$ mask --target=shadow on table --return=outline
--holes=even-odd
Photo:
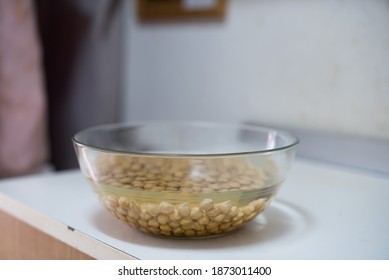
[[[219,248],[234,247],[243,247],[259,243],[265,245],[272,244],[275,242],[287,242],[294,239],[302,237],[313,223],[312,219],[305,210],[284,200],[275,200],[264,213],[240,229],[224,235],[216,237],[200,239],[180,239],[156,237],[143,233],[131,228],[115,218],[104,209],[98,209],[92,218],[97,228],[110,237],[124,241],[124,242],[153,247],[161,247],[180,250],[191,249],[211,250]]]

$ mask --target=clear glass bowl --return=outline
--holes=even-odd
[[[288,133],[274,129],[248,125],[194,122],[145,122],[147,123],[105,125],[84,130],[74,136],[73,141],[81,170],[96,192],[103,206],[113,215],[132,227],[146,233],[161,236],[179,238],[199,238],[219,235],[238,229],[261,213],[270,203],[285,179],[293,161],[298,139]]]

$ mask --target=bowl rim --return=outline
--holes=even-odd
[[[253,155],[266,154],[289,150],[294,148],[299,144],[300,140],[295,136],[285,130],[261,125],[257,125],[245,123],[209,122],[211,121],[140,121],[136,122],[123,122],[111,123],[93,126],[82,130],[73,135],[71,139],[74,145],[81,147],[86,147],[90,149],[102,152],[117,154],[150,157],[188,157],[192,158],[201,157],[199,158],[208,157],[231,157],[249,155]],[[174,153],[176,152],[168,153],[134,151],[126,151],[104,148],[85,143],[77,138],[81,135],[93,131],[105,129],[127,128],[139,126],[150,126],[152,125],[171,125],[169,126],[178,125],[184,125],[209,127],[213,126],[246,129],[265,132],[280,135],[286,139],[290,139],[290,143],[273,148],[269,148],[256,150],[220,153]]]

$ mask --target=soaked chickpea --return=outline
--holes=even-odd
[[[131,226],[143,232],[166,237],[184,237],[191,238],[218,235],[237,229],[255,217],[267,207],[275,191],[260,195],[258,191],[266,187],[266,181],[271,172],[276,172],[273,166],[265,169],[260,168],[241,158],[204,159],[161,158],[135,157],[113,155],[109,156],[100,156],[97,162],[97,180],[91,180],[104,206],[116,217]]]

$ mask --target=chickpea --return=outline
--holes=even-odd
[[[187,160],[166,158],[160,159],[120,156],[108,156],[97,159],[100,177],[93,183],[103,205],[117,218],[140,231],[157,235],[176,237],[198,237],[222,234],[238,228],[261,213],[270,204],[271,196],[257,198],[250,201],[244,197],[228,196],[228,192],[233,192],[258,189],[265,185],[266,178],[277,172],[274,164],[262,169],[257,167],[245,160],[238,158],[217,159],[209,161],[200,159]],[[151,191],[155,196],[160,192],[162,197],[147,201],[146,196],[129,195],[134,191],[138,193],[142,191]],[[105,185],[116,188],[116,192],[111,193],[104,190]],[[183,196],[189,202],[181,202],[172,195]],[[225,199],[217,199],[217,193],[227,195]],[[199,194],[203,195],[201,199],[193,199]]]

